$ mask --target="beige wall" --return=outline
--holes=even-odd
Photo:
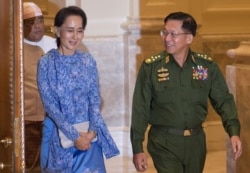
[[[166,16],[168,12],[177,11],[185,11],[191,13],[197,20],[200,26],[201,26],[200,31],[203,34],[228,34],[236,33],[234,34],[243,33],[249,33],[250,29],[250,25],[248,25],[249,21],[250,11],[250,0],[219,0],[221,1],[215,0],[191,0],[187,1],[169,0],[140,0],[140,17],[145,18],[161,18]]]
[[[250,30],[249,20],[250,12],[250,1],[248,0],[206,0],[191,0],[187,1],[169,0],[93,0],[91,1],[85,0],[24,0],[22,1],[32,1],[38,4],[42,9],[47,19],[47,24],[53,24],[53,18],[58,10],[63,7],[69,5],[75,5],[80,6],[85,10],[88,15],[89,23],[91,29],[87,35],[92,35],[96,32],[96,35],[103,34],[107,35],[122,34],[122,28],[119,26],[120,31],[112,32],[103,32],[99,29],[114,31],[115,27],[118,31],[117,26],[122,24],[126,19],[128,17],[135,17],[141,20],[151,20],[153,19],[161,23],[163,18],[169,13],[175,11],[183,11],[191,13],[196,19],[200,27],[199,31],[201,35],[236,34],[248,34]]]

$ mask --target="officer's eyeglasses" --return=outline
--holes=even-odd
[[[28,19],[24,20],[24,24],[31,26],[33,26],[35,24],[43,24],[44,23],[44,19],[42,18],[31,18],[33,19]]]
[[[167,37],[169,34],[171,38],[176,38],[180,35],[184,35],[189,34],[191,33],[179,33],[169,32],[165,30],[161,30],[160,33],[161,36],[163,37]]]

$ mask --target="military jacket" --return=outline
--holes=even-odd
[[[133,153],[138,153],[143,151],[142,144],[145,132],[148,124],[155,125],[164,125],[180,129],[199,128],[206,119],[208,106],[208,100],[210,100],[211,104],[215,110],[221,117],[225,129],[230,136],[235,135],[239,135],[240,131],[240,124],[238,120],[236,107],[233,96],[229,92],[226,82],[218,66],[211,58],[206,55],[193,52],[190,50],[186,61],[181,68],[172,56],[164,51],[156,55],[146,59],[141,65],[138,75],[134,91],[132,108],[131,140],[133,149]]]

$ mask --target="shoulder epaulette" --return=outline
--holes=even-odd
[[[213,61],[213,59],[209,56],[205,54],[197,53],[196,52],[196,56],[199,58],[209,61]]]
[[[157,54],[157,55],[149,57],[150,58],[147,58],[144,60],[146,64],[149,64],[164,58],[166,58],[160,54]]]

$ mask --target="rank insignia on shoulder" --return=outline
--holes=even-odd
[[[207,55],[206,54],[202,54],[198,53],[197,54],[198,57],[209,61],[213,61],[213,59]]]
[[[151,56],[150,58],[146,58],[145,60],[145,64],[146,62],[148,64],[153,62],[162,57],[159,55],[155,55],[157,56]]]
[[[169,74],[168,69],[161,67],[163,68],[158,69],[157,72],[158,81],[162,81],[169,80]]]

